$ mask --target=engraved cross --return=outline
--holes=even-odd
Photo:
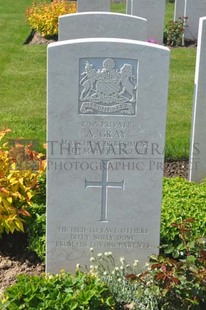
[[[124,185],[124,180],[120,182],[109,182],[108,179],[108,165],[109,161],[105,160],[103,160],[102,163],[103,163],[102,176],[102,180],[100,181],[89,181],[85,179],[85,188],[92,187],[100,187],[101,189],[101,216],[100,221],[105,222],[107,222],[107,197],[108,193],[107,189],[110,188],[118,188],[123,189]]]

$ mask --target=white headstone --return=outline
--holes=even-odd
[[[165,0],[128,0],[131,1],[127,3],[127,11],[128,15],[129,13],[133,15],[142,17],[148,20],[148,39],[151,39],[156,41],[161,44],[163,41],[164,20],[165,12]]]
[[[112,252],[115,259],[123,256],[130,265],[138,258],[143,265],[151,253],[158,253],[160,233],[160,217],[163,168],[166,118],[169,63],[169,49],[158,45],[133,40],[96,38],[71,40],[50,44],[48,48],[48,147],[47,158],[48,162],[47,185],[47,247],[46,266],[47,272],[55,273],[63,269],[73,273],[77,263],[89,266],[90,248],[94,248],[96,252]]]
[[[59,41],[71,39],[84,38],[106,37],[117,38],[124,38],[138,40],[146,41],[147,26],[147,22],[145,19],[134,16],[130,16],[125,14],[112,13],[104,12],[89,12],[83,13],[71,14],[60,16],[59,21],[59,33],[58,35]]]
[[[185,0],[175,0],[174,18],[174,21],[178,21],[178,19],[184,17],[184,16]]]
[[[206,138],[205,140],[206,132],[206,77],[205,79],[206,71],[206,17],[200,19],[199,28],[198,42],[197,51],[196,66],[195,79],[195,87],[194,100],[193,111],[192,134],[191,140],[190,161],[190,168],[189,177],[190,181],[200,182],[199,181],[206,177]]]
[[[77,0],[77,11],[80,12],[100,11],[110,12],[110,0]]]
[[[185,30],[185,34],[184,35],[185,39],[193,40],[197,40],[198,34],[198,32],[199,18],[202,17],[206,16],[206,0],[185,0],[185,5],[184,16],[187,17],[188,17],[188,21],[186,24],[187,26]]]
[[[126,0],[126,13],[130,15],[132,14],[131,10],[132,6],[132,1],[134,0]]]

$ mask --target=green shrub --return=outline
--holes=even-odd
[[[113,299],[108,287],[97,278],[89,274],[78,272],[74,276],[64,273],[57,275],[28,276],[22,275],[17,278],[17,282],[6,290],[2,299],[0,302],[0,309],[5,310],[18,310],[22,309],[35,310],[37,309],[42,310],[78,310],[82,309],[95,310],[101,310],[99,309],[110,310],[115,309]]]
[[[206,182],[196,183],[190,182],[185,179],[177,177],[178,178],[165,178],[163,185],[163,198],[162,202],[161,223],[161,244],[164,245],[163,250],[167,253],[171,253],[175,257],[184,256],[185,247],[180,236],[178,226],[174,227],[172,223],[181,223],[188,219],[192,219],[194,220],[187,223],[191,240],[195,240],[197,238],[201,236],[206,236]]]
[[[206,182],[196,183],[189,182],[185,179],[177,177],[178,178],[165,178],[163,184],[163,193],[161,217],[161,251],[165,253],[170,254],[174,257],[180,257],[184,256],[185,248],[179,233],[179,226],[174,227],[173,224],[181,223],[188,219],[194,219],[187,223],[190,229],[189,233],[192,241],[201,236],[206,236]],[[45,176],[42,176],[40,190],[44,194],[41,196],[36,195],[37,199],[34,200],[40,205],[36,204],[29,208],[29,212],[31,213],[31,217],[28,222],[28,226],[27,230],[29,237],[29,248],[37,253],[41,259],[44,259],[45,254],[44,253],[45,246],[44,242],[45,238]]]
[[[32,198],[32,202],[40,205],[43,204],[45,205],[46,203],[46,174],[44,173],[42,174],[38,177],[36,189],[36,193],[34,197]]]
[[[196,244],[196,248],[190,246],[191,244],[191,240],[188,233],[190,230],[187,225],[191,220],[186,220],[179,224],[175,225],[179,230],[180,237],[185,245],[185,259],[177,260],[161,256],[153,257],[151,261],[150,271],[146,272],[152,279],[153,286],[157,286],[159,291],[158,296],[158,301],[160,309],[165,310],[177,310],[175,309],[187,310],[191,309],[196,310],[202,310],[206,308],[206,252],[205,243],[206,239],[204,237],[204,247]],[[194,239],[192,243],[196,243]]]
[[[50,3],[42,2],[36,3],[38,2],[34,2],[32,6],[27,8],[26,13],[27,20],[33,30],[38,31],[43,36],[53,36],[58,34],[58,19],[60,15],[63,15],[76,12],[76,3],[67,1],[68,0],[54,0]]]
[[[46,260],[45,259],[46,241],[46,209],[44,204],[40,205],[36,204],[32,204],[28,211],[29,211],[30,215],[31,215],[27,222],[26,229],[26,230],[28,237],[28,249],[31,251],[35,252],[42,261]]]
[[[0,309],[7,310],[30,309],[53,310],[58,309],[62,310],[83,309],[93,310],[104,309],[104,310],[111,309],[121,310],[125,309],[140,310],[201,310],[205,309],[206,303],[206,249],[198,248],[194,252],[190,247],[187,232],[184,228],[185,223],[181,223],[178,227],[181,237],[184,241],[186,249],[186,255],[185,259],[177,260],[161,256],[152,256],[149,263],[141,271],[138,267],[138,261],[134,262],[133,266],[128,266],[124,259],[120,257],[120,263],[116,264],[111,252],[94,254],[94,250],[92,249],[91,265],[86,267],[87,272],[79,271],[82,267],[78,265],[74,276],[64,273],[57,275],[28,276],[22,275],[17,278],[17,283],[6,289],[0,303]]]
[[[186,18],[179,18],[179,20],[177,21],[170,20],[166,25],[164,29],[164,38],[163,40],[164,44],[171,46],[180,46],[182,45],[182,41],[183,35],[185,28],[185,24]]]
[[[145,266],[141,272],[138,268],[138,261],[134,262],[133,266],[128,266],[123,258],[120,258],[120,263],[118,267],[110,252],[94,254],[93,248],[92,253],[90,271],[93,274],[109,286],[115,300],[116,305],[121,306],[123,310],[127,304],[127,309],[140,310],[146,309],[149,310],[187,310],[191,309],[196,310],[201,310],[205,309],[206,303],[206,247],[197,247],[194,249],[190,247],[190,240],[188,234],[188,229],[185,229],[186,225],[190,220],[177,225],[180,237],[185,245],[186,252],[185,259],[177,260],[162,256],[151,256],[150,263]]]

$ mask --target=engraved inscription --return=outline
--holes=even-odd
[[[143,249],[147,249],[153,247],[147,242],[119,242],[101,241],[95,242],[93,241],[89,243],[81,241],[64,241],[56,240],[55,244],[57,248],[58,247],[86,247],[105,248],[124,248]]]
[[[101,194],[101,216],[100,221],[104,222],[107,221],[107,188],[118,188],[123,189],[124,184],[124,180],[120,182],[109,182],[108,179],[108,165],[109,161],[102,161],[103,166],[102,173],[102,180],[98,182],[96,181],[89,181],[85,179],[85,188],[92,187],[100,187],[102,191]]]
[[[137,61],[133,60],[105,58],[107,59],[99,59],[91,58],[89,59],[80,59],[80,70],[79,85],[80,89],[79,96],[79,114],[88,114],[111,115],[136,115],[137,87]]]
[[[111,249],[116,248],[126,248],[147,249],[153,247],[150,243],[146,241],[147,237],[146,236],[150,233],[148,228],[140,227],[85,227],[76,227],[58,226],[58,233],[60,233],[60,239],[56,241],[56,247],[84,247],[107,248]]]

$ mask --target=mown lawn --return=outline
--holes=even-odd
[[[30,0],[12,1],[14,0],[0,0],[0,100],[0,110],[1,128],[8,127],[12,129],[12,137],[17,138],[17,137],[39,139],[41,146],[46,140],[46,52],[47,48],[46,45],[23,45],[31,30],[28,25],[24,14],[26,9],[34,1]],[[196,48],[172,48],[171,53],[170,80],[169,91],[167,127],[166,152],[167,157],[188,157],[189,151],[190,132],[192,111],[193,88]],[[165,23],[173,17],[173,13],[174,5],[167,3],[166,8]],[[112,11],[125,13],[125,6],[121,4],[112,4]]]
[[[41,143],[45,142],[46,136],[46,46],[41,45],[35,46],[23,44],[32,29],[27,25],[24,13],[26,9],[32,2],[32,0],[28,0],[14,1],[10,0],[6,1],[0,0],[0,88],[1,107],[0,111],[1,127],[9,127],[12,131],[12,137],[17,138],[17,137],[39,139]]]

